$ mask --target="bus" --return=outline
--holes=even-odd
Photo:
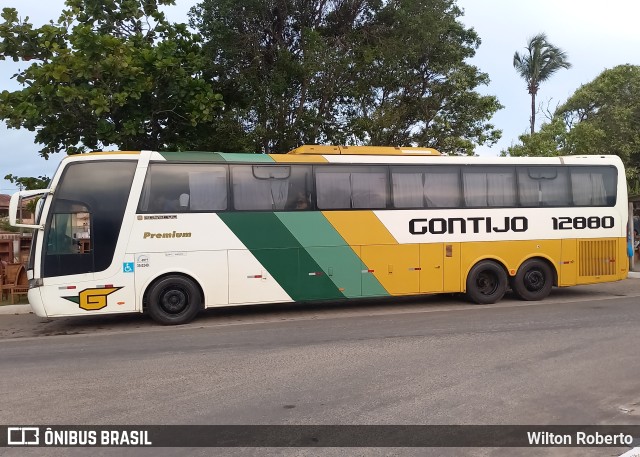
[[[522,300],[543,300],[553,288],[621,280],[627,278],[627,190],[623,165],[618,156],[604,155],[533,158],[445,156],[430,148],[318,146],[306,145],[285,154],[194,152],[102,152],[69,156],[63,159],[48,189],[14,193],[10,203],[10,224],[35,229],[28,264],[29,302],[37,316],[52,317],[140,312],[163,324],[189,323],[202,309],[222,306],[406,296],[443,293],[465,293],[473,303],[490,304],[499,301],[509,289]],[[35,224],[20,224],[16,219],[20,198],[40,196]]]

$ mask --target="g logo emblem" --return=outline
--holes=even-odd
[[[107,296],[123,287],[109,287],[107,288],[88,288],[81,291],[77,297],[61,297],[78,304],[80,308],[89,311],[96,311],[105,308],[107,305]]]

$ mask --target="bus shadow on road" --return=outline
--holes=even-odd
[[[198,317],[213,318],[250,316],[257,317],[278,314],[285,318],[288,314],[309,313],[356,312],[361,311],[365,313],[379,311],[392,311],[398,308],[409,312],[414,309],[417,313],[426,308],[433,311],[464,308],[482,309],[485,305],[473,303],[462,292],[453,294],[441,294],[391,297],[350,299],[346,301],[323,301],[296,303],[275,303],[269,304],[229,306],[207,309]],[[578,286],[566,288],[553,288],[551,294],[544,300],[532,302],[519,299],[511,290],[507,291],[504,297],[498,304],[508,304],[518,303],[534,305],[539,304],[553,304],[566,301],[579,301],[630,296],[638,295],[610,287],[603,287],[603,283],[585,286]]]
[[[339,317],[343,315],[389,313],[401,306],[403,312],[419,311],[427,306],[431,309],[442,309],[458,305],[470,305],[461,294],[445,294],[441,295],[351,299],[347,301],[326,301],[287,303],[274,303],[255,305],[222,306],[203,310],[194,321],[177,327],[181,328],[196,327],[206,324],[222,324],[264,321],[277,321],[321,317]],[[164,327],[151,320],[147,315],[140,313],[43,319],[33,327],[34,336],[72,335],[99,332],[154,329]]]
[[[219,325],[285,321],[304,319],[338,318],[342,317],[416,312],[473,309],[483,309],[485,305],[474,305],[462,294],[439,294],[415,296],[352,299],[339,301],[322,301],[249,305],[224,306],[205,309],[193,322],[177,327],[182,328],[198,327],[204,325]],[[45,336],[99,333],[113,331],[134,331],[164,328],[144,314],[132,313],[126,314],[75,317],[51,319],[44,319],[33,325],[31,331],[19,336]],[[620,297],[640,295],[640,288],[613,283],[571,287],[567,288],[554,288],[548,298],[538,302],[527,302],[519,300],[510,290],[498,304],[508,306],[519,303],[533,306],[549,304],[557,305],[568,302],[579,302]]]
[[[456,304],[465,305],[469,304],[462,294],[444,294],[439,295],[392,297],[372,297],[333,301],[315,301],[291,303],[274,303],[255,305],[247,305],[229,306],[206,309],[200,316],[214,318],[240,316],[251,316],[255,317],[272,315],[276,314],[284,318],[288,315],[297,316],[301,313],[326,313],[386,310],[390,311],[400,306],[404,309],[413,308],[417,310],[426,306],[434,308],[443,307],[449,307]]]

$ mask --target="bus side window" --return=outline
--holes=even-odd
[[[533,167],[518,167],[518,192],[520,205],[526,207],[535,207],[544,206],[548,207],[569,205],[569,181],[567,167],[548,166]]]
[[[67,205],[69,210],[74,212],[66,212],[54,213],[51,222],[51,228],[48,237],[46,254],[49,255],[82,254],[89,252],[91,248],[90,227],[91,226],[90,215],[87,209],[84,205],[76,204]]]
[[[572,201],[575,206],[610,206],[615,203],[616,185],[616,172],[614,168],[610,167],[571,167],[571,177]]]
[[[47,254],[54,254],[58,255],[63,254],[72,254],[78,252],[73,249],[72,226],[71,220],[72,218],[72,214],[66,213],[57,213],[59,214],[54,214],[51,223],[51,227],[48,238],[47,250]]]
[[[154,163],[149,166],[138,208],[138,211],[149,213],[187,212],[198,211],[223,211],[227,209],[228,188],[227,183],[227,167],[222,165],[202,164]]]
[[[461,194],[459,180],[459,168],[450,166],[432,166],[420,168],[413,166],[391,168],[392,178],[393,206],[397,208],[450,208],[459,206]]]
[[[184,210],[197,211],[225,211],[228,207],[227,172],[226,168],[219,166],[203,166],[188,172],[189,194],[182,194],[181,198],[180,205]]]
[[[514,207],[516,203],[515,176],[515,169],[511,167],[501,167],[500,169],[480,167],[466,167],[463,171],[462,175],[463,179],[464,199],[466,207]]]
[[[385,209],[387,204],[387,174],[386,167],[379,167],[373,166],[369,167],[317,166],[315,170],[315,174],[318,209]]]
[[[233,208],[242,211],[256,211],[263,210],[268,211],[301,210],[310,208],[311,202],[311,166],[305,165],[234,165],[231,172],[233,185]]]

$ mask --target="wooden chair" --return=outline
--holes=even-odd
[[[6,265],[3,283],[0,287],[1,289],[1,296],[3,300],[6,295],[7,299],[11,292],[12,288],[18,286],[18,280],[22,272],[24,272],[22,282],[26,277],[26,272],[22,263],[10,263]]]
[[[15,284],[10,290],[11,300],[11,304],[15,304],[15,298],[21,295],[28,295],[28,279],[26,271],[23,265],[18,274],[16,279]]]

